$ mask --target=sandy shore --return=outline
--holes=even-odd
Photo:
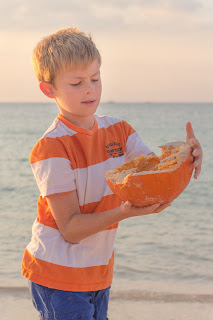
[[[146,299],[142,296],[141,298],[132,296],[128,299],[125,295],[120,298],[116,298],[116,292],[112,291],[109,309],[109,319],[112,320],[176,320],[213,320],[213,304],[210,298],[210,301],[207,296],[205,302],[205,296],[200,300],[195,298],[190,301],[184,302],[176,296],[172,298],[162,301],[161,297],[154,295],[150,295],[149,299]],[[1,320],[38,320],[38,315],[31,302],[27,288],[23,288],[20,292],[20,290],[9,293],[5,290],[1,290],[0,297]],[[176,302],[172,301],[175,299],[177,300]]]
[[[187,303],[164,303],[142,302],[130,302],[126,301],[121,303],[117,303],[112,300],[109,309],[109,319],[112,320],[175,320],[213,320],[213,306],[209,304],[199,303],[195,303],[191,304]]]

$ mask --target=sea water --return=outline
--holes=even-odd
[[[160,150],[157,146],[170,141],[185,140],[185,125],[187,121],[191,121],[196,136],[202,145],[204,154],[202,172],[197,180],[192,178],[186,190],[162,213],[128,219],[120,223],[115,244],[115,257],[114,280],[112,288],[112,299],[145,300],[159,300],[190,301],[194,299],[206,299],[213,302],[213,159],[213,104],[199,103],[184,104],[177,103],[103,103],[99,107],[97,114],[118,117],[128,121],[140,135],[144,141],[156,154],[160,155]],[[35,103],[0,103],[1,116],[0,135],[0,154],[1,162],[0,185],[1,228],[0,237],[0,292],[23,292],[27,286],[27,280],[21,276],[21,263],[24,250],[31,237],[31,227],[37,215],[37,201],[39,194],[29,163],[29,157],[31,149],[57,116],[58,110],[55,104]]]

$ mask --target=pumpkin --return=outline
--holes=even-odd
[[[172,201],[180,195],[187,186],[189,184],[193,170],[193,164],[192,150],[190,145],[181,141],[171,142],[161,146],[161,156],[156,156],[152,154],[135,158],[131,161],[113,170],[106,171],[104,175],[107,182],[113,193],[119,197],[123,201],[129,200],[133,205],[138,207],[147,206],[157,203],[163,204]]]

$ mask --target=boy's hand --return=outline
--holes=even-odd
[[[189,121],[186,125],[186,143],[188,143],[191,145],[192,149],[192,155],[194,156],[194,160],[193,164],[195,169],[194,176],[194,177],[196,180],[201,171],[202,157],[203,152],[199,142],[195,137],[193,129],[190,122]]]
[[[154,204],[150,206],[144,207],[134,207],[130,201],[127,201],[123,203],[122,204],[120,207],[121,212],[124,214],[125,218],[136,216],[139,216],[146,215],[154,213],[158,213],[162,211],[172,204],[171,203],[171,202],[161,205],[158,203]]]

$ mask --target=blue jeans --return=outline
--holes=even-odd
[[[33,303],[35,307],[38,311],[40,315],[40,320],[72,320],[70,319],[79,320],[107,320],[107,314],[109,298],[110,287],[106,289],[96,291],[80,292],[63,291],[49,288],[29,281],[29,286],[32,298]]]

